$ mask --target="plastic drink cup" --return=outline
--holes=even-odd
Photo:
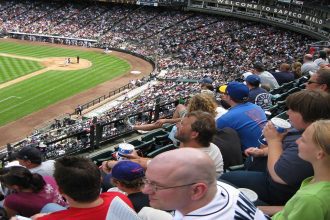
[[[291,124],[286,120],[279,118],[272,118],[271,121],[276,128],[279,133],[283,133],[287,131],[287,129],[291,128]]]
[[[283,133],[287,131],[290,127],[291,129],[291,124],[286,120],[279,118],[272,118],[271,121],[275,127],[276,129],[279,133]],[[259,139],[260,140],[258,140],[260,144],[268,145],[267,144],[267,142],[263,134],[262,134]]]
[[[126,157],[125,156],[129,154],[133,153],[134,147],[133,145],[126,143],[123,143],[119,144],[118,150],[117,155],[116,153],[117,159],[118,161],[122,160],[126,160]]]

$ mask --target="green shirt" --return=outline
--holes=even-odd
[[[330,220],[330,181],[323,181],[316,183],[310,183],[313,177],[309,177],[303,181],[300,188],[292,198],[285,205],[283,210],[275,214],[272,218],[274,220]]]

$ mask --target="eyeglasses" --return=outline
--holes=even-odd
[[[158,192],[156,191],[162,190],[176,188],[182,187],[189,186],[196,184],[195,182],[193,183],[186,184],[182,185],[174,186],[167,186],[169,187],[164,186],[160,186],[155,183],[154,183],[147,179],[144,179],[144,187],[146,187],[146,185],[149,185],[151,188],[153,192]]]
[[[319,84],[323,84],[315,81],[310,80],[306,82],[308,83],[306,84],[313,84],[311,83]]]

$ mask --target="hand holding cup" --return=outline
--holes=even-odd
[[[263,131],[263,134],[267,142],[272,141],[282,142],[283,138],[286,136],[287,132],[287,130],[291,127],[290,123],[285,120],[278,118],[274,118],[266,124]]]

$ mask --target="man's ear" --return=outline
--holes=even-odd
[[[120,181],[117,180],[113,178],[111,178],[110,183],[115,186],[117,187],[122,185],[121,184]]]
[[[327,85],[326,84],[322,84],[318,86],[321,86],[319,88],[324,91],[327,91],[329,89]]]
[[[115,183],[117,187],[124,187],[124,186],[120,181],[116,180],[115,179],[116,182]]]
[[[192,189],[191,194],[191,200],[195,200],[193,201],[199,200],[204,197],[208,190],[208,185],[204,183],[197,183],[191,186]]]
[[[192,139],[196,139],[198,137],[199,133],[200,132],[194,131],[191,132],[191,137]]]
[[[23,164],[21,164],[27,168],[29,168],[29,166],[33,163],[29,160],[22,160],[23,162]]]

